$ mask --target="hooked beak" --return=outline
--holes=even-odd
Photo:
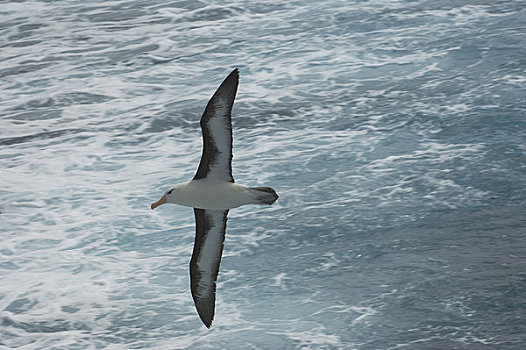
[[[166,195],[163,195],[160,200],[159,200],[151,205],[151,208],[152,210],[161,205],[166,203],[167,201]]]

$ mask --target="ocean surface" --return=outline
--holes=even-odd
[[[142,0],[110,1],[1,1],[0,16],[0,349],[21,349],[524,349],[526,338],[526,1],[465,0],[259,1],[188,1]],[[240,83],[233,114],[234,140],[233,174],[238,183],[253,186],[273,186],[281,197],[272,207],[248,206],[231,210],[218,283],[215,321],[209,331],[199,320],[190,294],[188,269],[195,231],[193,209],[167,205],[152,211],[149,206],[173,184],[192,179],[200,159],[202,142],[199,119],[210,96],[234,67],[240,69]]]

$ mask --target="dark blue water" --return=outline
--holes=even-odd
[[[300,1],[280,3],[273,1],[40,1],[2,2],[0,14],[0,348],[53,349],[523,349],[526,338],[526,1]],[[216,318],[208,331],[196,315],[189,289],[188,265],[193,245],[194,226],[192,209],[172,206],[153,212],[148,207],[172,184],[192,179],[202,150],[199,119],[209,97],[234,66],[240,68],[240,85],[234,111],[234,177],[242,185],[275,187],[281,198],[271,208],[252,206],[231,210],[217,291]]]

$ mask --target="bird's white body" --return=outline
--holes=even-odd
[[[178,184],[173,187],[171,193],[166,193],[167,202],[189,207],[204,209],[224,210],[234,208],[248,204],[257,204],[259,202],[253,192],[249,188],[235,183],[204,178],[205,179],[194,180],[187,182]]]

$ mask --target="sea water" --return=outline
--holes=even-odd
[[[0,14],[0,349],[523,349],[526,338],[526,1],[430,0],[296,1],[53,1],[2,1]],[[237,182],[249,186],[271,186],[281,195],[272,207],[248,206],[231,210],[218,283],[215,321],[209,331],[199,320],[190,295],[188,270],[195,229],[192,209],[167,205],[152,212],[148,206],[173,184],[193,178],[201,155],[200,115],[212,93],[234,67],[240,69],[240,84],[233,112],[234,146],[233,174]]]

